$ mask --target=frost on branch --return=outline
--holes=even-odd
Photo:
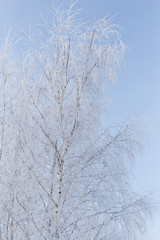
[[[107,88],[108,80],[116,82],[116,69],[122,60],[125,48],[117,30],[110,19],[106,17],[90,26],[76,19],[78,11],[73,10],[73,3],[68,11],[57,8],[54,8],[52,20],[48,22],[44,17],[44,26],[39,26],[38,30],[28,35],[30,46],[22,60],[22,64],[10,63],[12,59],[7,46],[0,56],[0,121],[0,154],[0,188],[1,192],[0,201],[0,239],[7,240],[37,239],[58,240],[92,239],[99,240],[138,239],[139,233],[144,229],[146,220],[150,215],[152,210],[146,197],[133,193],[128,182],[130,163],[134,160],[135,154],[141,151],[140,136],[135,124],[128,122],[116,127],[104,129],[101,124],[101,100],[105,98],[105,92]]]

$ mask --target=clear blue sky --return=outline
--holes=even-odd
[[[109,94],[113,102],[109,118],[111,120],[121,121],[131,115],[136,114],[144,117],[154,125],[156,130],[149,132],[149,144],[146,144],[143,156],[137,158],[134,172],[135,176],[134,184],[135,188],[143,191],[160,187],[160,105],[160,20],[160,0],[136,0],[132,1],[126,0],[79,0],[77,7],[83,9],[81,16],[84,20],[95,20],[109,14],[111,16],[117,13],[114,22],[121,26],[121,31],[122,39],[130,50],[126,55],[126,67],[121,70],[118,74],[118,82],[116,86],[111,88]],[[21,34],[21,29],[22,25],[27,30],[29,25],[41,23],[40,10],[47,16],[51,7],[51,0],[0,0],[0,37],[3,37],[3,29],[5,24],[7,28],[11,26],[13,30]],[[155,224],[151,228],[151,232],[145,240],[160,240],[160,215]],[[69,0],[64,0],[66,6]]]

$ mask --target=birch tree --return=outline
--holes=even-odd
[[[77,17],[78,11],[74,10],[74,3],[68,10],[54,8],[50,22],[43,17],[44,23],[38,30],[28,35],[30,46],[22,61],[21,67],[18,65],[16,74],[14,69],[8,76],[8,68],[3,69],[3,65],[1,61],[1,129],[0,155],[1,163],[1,191],[0,212],[1,239],[13,240],[28,239],[66,240],[85,239],[99,240],[138,239],[146,225],[146,221],[150,216],[152,210],[146,197],[133,192],[129,183],[129,176],[130,166],[133,162],[136,155],[142,150],[141,133],[133,121],[125,121],[118,126],[110,126],[104,128],[102,122],[102,114],[103,110],[102,99],[104,103],[108,81],[116,82],[116,70],[123,58],[125,47],[121,40],[116,26],[112,24],[112,19],[106,17],[90,25],[82,23]],[[9,97],[11,86],[6,96],[6,83],[9,77],[12,82],[16,81],[17,86],[13,100]],[[12,110],[7,120],[6,113],[6,100]],[[8,135],[12,139],[9,144],[5,142]]]

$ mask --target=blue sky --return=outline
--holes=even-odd
[[[160,0],[136,0],[132,1],[126,0],[79,0],[77,7],[83,9],[81,16],[85,21],[99,19],[108,14],[111,16],[117,14],[114,19],[114,23],[120,25],[122,39],[129,49],[126,54],[126,65],[118,74],[118,81],[116,87],[110,87],[109,95],[112,100],[111,110],[109,113],[109,121],[121,121],[133,114],[143,116],[147,121],[153,123],[149,131],[149,142],[145,144],[144,154],[136,159],[134,174],[135,178],[133,182],[135,189],[145,191],[153,188],[155,189],[160,187],[160,149],[159,145],[160,141],[160,61]],[[51,0],[0,0],[0,38],[4,37],[3,36],[4,23],[8,29],[10,26],[16,32],[21,35],[21,27],[27,30],[29,25],[33,25],[41,22],[40,10],[47,16],[51,7]],[[151,228],[151,233],[147,235],[146,240],[160,240],[160,215],[155,224]],[[64,0],[64,4],[66,7],[70,0]]]

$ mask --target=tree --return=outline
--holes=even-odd
[[[130,165],[137,153],[141,151],[140,132],[135,123],[128,121],[117,126],[104,128],[102,124],[102,99],[104,102],[108,81],[116,81],[116,69],[122,60],[125,49],[116,27],[112,23],[111,19],[106,17],[89,26],[77,19],[77,11],[73,10],[74,4],[71,4],[69,10],[65,11],[59,8],[54,8],[53,17],[50,23],[44,19],[44,26],[28,36],[31,44],[20,65],[9,53],[11,43],[7,46],[1,56],[1,85],[2,97],[0,114],[1,118],[1,179],[0,186],[2,194],[0,198],[0,209],[1,213],[0,222],[1,232],[0,239],[8,240],[33,239],[61,240],[90,239],[100,240],[113,239],[136,239],[146,224],[146,220],[150,215],[152,210],[146,197],[133,193],[128,180]],[[3,62],[4,56],[7,62],[13,59],[15,64],[9,64],[12,70]],[[6,90],[6,84],[10,80],[8,85]]]

